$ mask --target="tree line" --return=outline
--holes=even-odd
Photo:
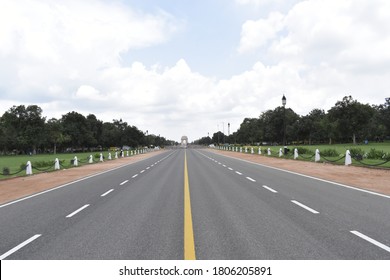
[[[115,119],[111,122],[104,122],[98,119],[95,115],[91,114],[85,116],[74,111],[68,113],[64,115],[59,119],[53,118],[47,120],[42,114],[42,109],[36,105],[28,105],[30,106],[19,105],[11,108],[0,117],[0,154],[23,154],[67,152],[75,152],[101,150],[112,147],[120,147],[127,146],[132,148],[143,147],[152,147],[170,145],[174,144],[174,142],[159,136],[142,132],[138,128],[120,120]]]
[[[355,144],[364,141],[382,141],[390,139],[390,98],[386,98],[384,104],[378,105],[372,105],[360,103],[351,96],[345,96],[341,101],[337,101],[333,107],[326,112],[322,109],[314,109],[305,116],[301,116],[297,114],[290,108],[278,107],[273,110],[268,110],[264,112],[257,118],[245,118],[237,131],[230,135],[225,135],[219,131],[213,134],[212,138],[208,137],[203,137],[194,142],[201,145],[232,143],[243,144],[282,144],[284,133],[288,144],[314,144],[353,143]]]

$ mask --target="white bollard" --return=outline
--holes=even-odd
[[[271,156],[271,149],[269,147],[267,152],[268,154],[268,156]]]
[[[283,155],[282,147],[281,149],[280,147],[279,153],[279,157],[282,157]]]
[[[129,151],[127,151],[126,154],[127,157],[129,157]]]
[[[351,155],[349,150],[346,151],[345,161],[345,165],[347,166],[352,164],[352,160]]]
[[[116,150],[115,155],[115,159],[118,159],[118,152]]]
[[[245,147],[245,153],[249,152],[248,151],[247,147]]]
[[[251,149],[251,154],[254,154],[254,150],[252,146]]]
[[[261,147],[259,147],[258,150],[258,154],[261,155]]]
[[[133,151],[131,151],[130,155],[133,156]]]
[[[101,162],[105,161],[103,159],[103,155],[104,154],[100,153],[100,160],[99,158],[100,162]]]
[[[242,147],[240,147],[240,153],[242,153]]]
[[[294,150],[294,159],[297,159],[298,157],[298,150],[296,147]]]
[[[108,160],[111,160],[112,158],[112,156],[110,152],[108,155]]]
[[[57,157],[55,160],[54,168],[55,170],[59,170],[60,169],[60,165],[59,160]]]
[[[93,163],[93,156],[91,154],[89,157],[89,162],[90,164]]]
[[[74,158],[74,166],[78,166],[78,160],[76,155]]]
[[[32,171],[32,166],[30,161],[28,161],[26,165],[26,175],[32,175],[33,174]]]
[[[321,161],[320,160],[320,154],[319,149],[316,149],[315,156],[315,162]]]

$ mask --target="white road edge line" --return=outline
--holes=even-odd
[[[390,247],[383,244],[363,234],[357,231],[349,231],[353,234],[373,244],[388,252],[390,252]]]
[[[236,174],[241,175],[242,175],[242,173],[237,171],[235,171]]]
[[[138,176],[138,174],[136,174],[131,177],[134,178]]]
[[[246,177],[247,179],[253,182],[256,182],[256,180],[254,180],[254,179],[250,177]]]
[[[146,170],[150,169],[150,167],[146,167]]]
[[[229,167],[227,168],[232,171],[233,171],[233,168]]]
[[[146,170],[142,170],[141,172],[140,170],[140,174],[144,173],[145,171]]]
[[[279,193],[277,191],[265,185],[262,185],[262,187],[274,193]]]
[[[121,186],[127,183],[129,180],[126,180],[121,183],[120,184]]]
[[[0,260],[2,260],[6,258],[12,254],[19,250],[23,247],[30,243],[41,236],[41,234],[37,234],[33,236],[20,244],[7,252],[0,256]]]
[[[115,190],[114,189],[110,189],[110,190],[102,194],[101,197],[103,197],[107,195],[111,192]]]
[[[81,211],[90,206],[91,205],[87,204],[83,206],[77,210],[66,216],[66,218],[70,218],[72,217]]]
[[[299,202],[294,200],[291,200],[291,202],[301,207],[314,214],[319,214],[319,212]]]

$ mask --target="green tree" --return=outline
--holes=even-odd
[[[37,149],[44,143],[44,133],[45,119],[42,115],[42,109],[36,105],[30,105],[26,107],[23,104],[18,106],[14,106],[4,113],[1,119],[1,125],[4,136],[3,142],[5,146],[5,149],[18,149],[35,153]]]
[[[371,117],[375,114],[375,109],[369,105],[360,103],[352,98],[352,96],[345,96],[342,101],[338,101],[328,112],[329,117],[330,121],[335,122],[338,132],[342,137],[346,139],[350,137],[355,145],[357,137],[367,137],[364,133],[367,129],[367,125],[369,124]]]
[[[77,149],[94,146],[96,143],[93,137],[92,131],[90,129],[86,118],[82,114],[72,111],[62,116],[61,120],[63,128],[63,132],[69,140],[68,144],[69,143],[72,147]]]

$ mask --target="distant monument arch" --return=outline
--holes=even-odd
[[[187,147],[188,143],[188,137],[186,136],[182,136],[181,139],[181,146],[183,147]]]

